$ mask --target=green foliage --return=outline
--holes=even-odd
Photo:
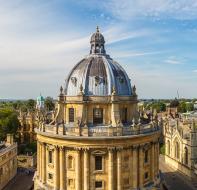
[[[34,110],[36,105],[36,101],[32,99],[29,99],[28,101],[27,99],[26,106],[28,110]]]
[[[153,102],[146,105],[146,109],[151,109],[149,108],[155,109],[158,111],[156,112],[161,112],[166,111],[166,104],[164,102],[160,101],[155,101],[157,102]]]
[[[49,111],[55,110],[54,109],[55,106],[53,98],[51,97],[46,97],[44,104],[45,104],[45,108]]]
[[[19,155],[20,154],[28,154],[26,153],[30,154],[34,154],[37,150],[37,143],[35,142],[30,143],[25,145],[20,145],[18,148]]]
[[[178,111],[182,113],[184,113],[188,111],[193,111],[194,109],[194,104],[191,102],[181,101],[178,107]]]
[[[11,109],[7,108],[4,108],[0,109],[0,141],[5,140],[7,134],[10,133],[15,134],[20,124],[17,116],[16,112]]]
[[[187,103],[186,106],[186,110],[189,111],[193,111],[194,109],[194,104],[192,103]]]
[[[160,146],[160,154],[165,155],[165,145],[163,144],[161,145]]]

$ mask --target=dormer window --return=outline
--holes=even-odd
[[[76,88],[77,85],[77,78],[75,77],[71,77],[71,81]]]
[[[120,83],[124,83],[124,78],[123,77],[119,77],[119,81]]]

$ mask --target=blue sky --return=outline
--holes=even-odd
[[[191,98],[197,97],[197,0],[124,0],[120,1],[114,0],[99,1],[91,0],[83,0],[79,1],[69,0],[9,0],[0,0],[0,98],[36,98],[41,93],[45,96],[51,96],[56,97],[59,92],[59,87],[64,84],[64,81],[70,69],[82,58],[89,53],[89,39],[98,24],[101,31],[105,36],[107,53],[121,64],[126,70],[131,80],[132,85],[136,85],[139,98],[174,98],[179,90],[180,97]]]

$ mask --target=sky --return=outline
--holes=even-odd
[[[126,70],[131,80],[131,84],[136,86],[139,98],[176,98],[178,90],[180,98],[197,98],[197,0],[107,0],[103,1],[93,0],[21,0],[0,0],[0,98],[26,99],[31,98],[36,98],[40,93],[44,96],[51,96],[55,98],[58,96],[60,86],[64,84],[67,75],[74,65],[78,63],[84,56],[89,54],[90,44],[90,37],[96,30],[97,24],[105,38],[107,54],[120,63]]]

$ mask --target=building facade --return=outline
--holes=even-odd
[[[34,178],[34,186],[35,190],[45,189],[68,190],[111,190],[142,189],[159,189],[160,180],[159,169],[159,139],[161,131],[160,126],[161,122],[155,117],[151,119],[150,123],[146,123],[142,124],[137,109],[137,105],[138,101],[135,86],[131,86],[130,80],[124,69],[106,53],[104,45],[105,41],[103,36],[98,29],[91,37],[90,41],[91,45],[90,54],[79,62],[71,71],[67,78],[64,90],[61,86],[58,102],[58,108],[56,111],[55,119],[49,123],[42,121],[36,130],[37,134],[37,171]]]
[[[169,117],[165,118],[164,127],[163,126],[163,131],[165,142],[165,159],[166,163],[167,163],[175,169],[178,170],[191,178],[197,179],[197,114],[194,112],[190,114],[176,114],[176,117],[172,116],[174,115],[169,115]]]
[[[21,112],[20,110],[20,113],[18,117],[20,124],[19,128],[17,132],[18,133],[19,143],[23,144],[23,143],[27,144],[32,142],[36,140],[36,134],[34,130],[38,125],[37,117],[37,113],[35,111]]]
[[[17,171],[17,145],[13,140],[13,135],[7,135],[7,140],[5,143],[1,143],[0,146],[0,189],[3,189],[10,180],[16,175]]]
[[[18,118],[20,125],[18,131],[17,131],[20,145],[21,144],[27,144],[36,141],[36,137],[35,128],[37,128],[39,124],[39,117],[44,114],[45,115],[47,115],[46,112],[44,105],[44,97],[41,95],[37,97],[36,101],[36,105],[35,110],[30,110],[23,112],[20,110]]]

